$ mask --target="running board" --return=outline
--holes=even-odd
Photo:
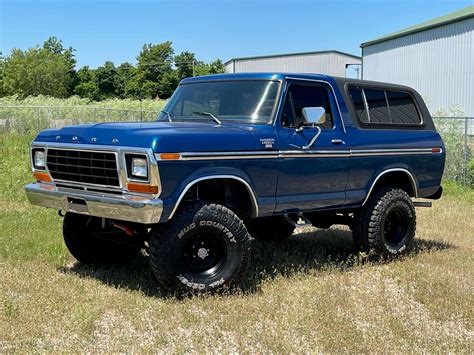
[[[290,218],[286,213],[284,216],[285,220],[296,228],[309,227],[313,226],[312,225],[312,223],[301,213],[299,214],[298,215],[298,221],[296,222]]]
[[[431,208],[432,206],[432,202],[418,201],[412,203],[415,205],[413,206],[418,207],[426,207]]]

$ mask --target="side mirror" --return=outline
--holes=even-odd
[[[300,132],[306,127],[314,127],[318,130],[316,134],[307,145],[300,147],[306,150],[310,148],[314,143],[317,139],[321,133],[321,129],[318,125],[325,123],[326,119],[326,113],[324,107],[306,107],[302,109],[303,118],[304,117],[306,122],[299,128],[295,131]]]
[[[306,125],[310,126],[317,125],[325,123],[326,119],[326,113],[324,108],[322,107],[306,107],[302,109],[303,118],[304,117],[306,121]]]

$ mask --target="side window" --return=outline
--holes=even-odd
[[[349,90],[349,94],[353,103],[358,117],[361,122],[368,122],[368,114],[365,105],[364,101],[363,92],[361,88],[359,87],[350,87]]]
[[[301,110],[306,107],[323,107],[326,112],[326,122],[320,126],[323,129],[331,129],[333,126],[333,116],[329,99],[329,95],[327,89],[323,87],[314,85],[306,85],[292,84],[289,88],[286,97],[283,109],[282,118],[282,125],[286,127],[292,127],[296,128],[301,126],[305,121]]]
[[[408,93],[390,91],[386,91],[386,93],[390,109],[390,113],[393,124],[421,124],[421,119],[413,99]]]
[[[398,125],[413,126],[420,125],[422,121],[412,96],[406,92],[392,91],[376,88],[365,88],[352,86],[348,88],[348,93],[350,97],[357,115],[358,120],[365,125],[381,126]]]
[[[369,123],[378,123],[387,124],[391,123],[390,119],[388,106],[384,90],[372,89],[364,89],[364,91],[369,113]]]

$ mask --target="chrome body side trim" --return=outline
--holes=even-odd
[[[362,206],[364,206],[368,200],[374,187],[379,179],[384,175],[391,172],[395,172],[397,171],[406,173],[410,178],[415,197],[416,198],[418,197],[418,193],[416,181],[414,177],[411,173],[411,172],[406,169],[402,168],[391,168],[393,169],[388,169],[383,171],[377,175],[370,188],[367,195],[362,204]]]
[[[146,224],[159,223],[163,209],[163,204],[160,199],[141,197],[134,194],[124,194],[114,195],[68,188],[63,188],[48,184],[34,183],[25,186],[26,194],[31,204],[74,213]],[[83,202],[80,204],[76,203],[79,201]]]
[[[279,151],[279,158],[314,158],[335,157],[350,157],[350,150],[304,150],[306,151],[300,150],[288,150],[284,151]]]
[[[278,151],[241,151],[239,152],[188,152],[178,153],[180,156],[180,158],[174,160],[205,160],[214,159],[218,160],[241,159],[271,159],[278,158]],[[169,160],[167,159],[161,159],[161,153],[155,153],[155,158],[157,161],[164,160]]]
[[[161,159],[161,153],[155,153],[155,160],[175,161],[182,160],[182,161],[201,160],[222,160],[245,159],[264,159],[287,158],[308,158],[331,157],[373,156],[398,155],[440,154],[444,151],[439,147],[440,151],[434,152],[431,150],[434,148],[394,148],[392,149],[345,149],[323,150],[291,150],[269,151],[247,151],[225,152],[185,152],[179,153],[179,159]]]
[[[241,183],[245,186],[251,197],[253,207],[255,211],[252,217],[258,217],[258,204],[256,196],[252,188],[248,182],[242,178],[234,175],[209,175],[211,176],[206,176],[198,178],[188,183],[181,193],[168,218],[169,221],[174,215],[182,200],[187,192],[192,186],[201,181],[207,180],[220,179],[232,179],[237,181]]]
[[[432,148],[395,148],[391,149],[357,149],[351,150],[351,156],[362,156],[385,155],[403,155],[424,154],[440,154],[443,152],[441,147],[439,152],[433,152]]]

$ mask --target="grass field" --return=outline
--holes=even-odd
[[[177,299],[162,294],[149,271],[147,258],[142,256],[125,265],[112,268],[90,268],[76,264],[63,245],[61,234],[61,220],[55,211],[31,206],[27,203],[22,188],[31,178],[28,161],[28,145],[32,138],[0,134],[2,148],[0,166],[0,352],[19,351],[90,351],[184,351],[315,352],[457,352],[472,353],[474,349],[474,270],[473,249],[474,223],[474,190],[447,183],[445,196],[430,209],[418,209],[418,226],[416,251],[402,260],[386,263],[365,262],[362,256],[354,255],[350,232],[341,226],[326,231],[308,229],[281,243],[256,243],[255,260],[248,282],[251,287],[245,293]]]

